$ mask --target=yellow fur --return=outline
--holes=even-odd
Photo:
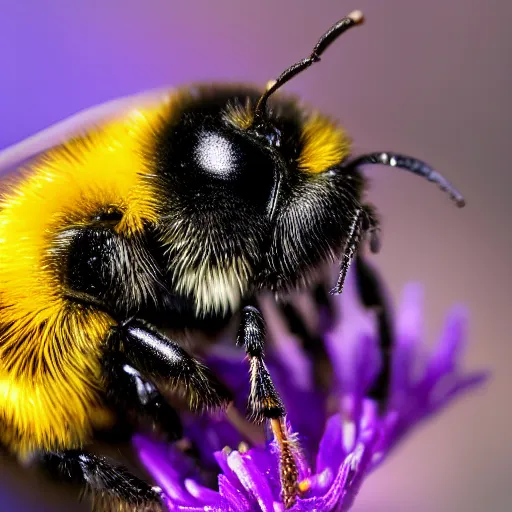
[[[349,155],[351,142],[343,130],[327,118],[319,114],[315,113],[306,120],[302,129],[301,137],[303,148],[298,160],[299,167],[309,173],[318,173],[323,172],[332,166],[340,163],[340,162]]]
[[[226,120],[235,126],[243,130],[246,130],[252,126],[254,119],[254,110],[249,100],[248,100],[246,104],[242,105],[238,103],[228,105],[226,109],[225,116]]]
[[[169,114],[173,101],[172,95],[167,103],[149,111],[133,111],[123,118],[106,124],[60,147],[51,150],[29,168],[23,171],[21,179],[4,191],[0,206],[0,439],[21,455],[36,448],[51,449],[79,447],[86,440],[93,424],[109,422],[99,398],[102,386],[99,360],[102,342],[113,321],[108,315],[67,301],[63,296],[58,270],[48,263],[52,243],[63,229],[86,224],[101,206],[113,206],[124,212],[123,219],[117,229],[127,237],[141,230],[144,222],[154,221],[157,215],[156,196],[146,175],[145,156],[151,149],[152,135],[163,118]]]

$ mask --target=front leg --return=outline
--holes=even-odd
[[[363,213],[361,208],[358,208],[354,213],[341,259],[339,275],[336,285],[332,292],[333,293],[342,294],[344,283],[352,260],[357,251],[361,238]]]
[[[341,294],[349,268],[358,250],[363,235],[369,235],[370,239],[370,249],[375,253],[379,251],[380,247],[379,226],[379,222],[373,206],[369,204],[365,204],[357,208],[353,216],[349,231],[341,259],[339,276],[335,287],[331,293]]]
[[[285,407],[273,383],[269,372],[264,361],[265,324],[262,315],[256,307],[251,305],[244,307],[242,313],[242,320],[236,343],[244,346],[250,363],[250,370],[251,388],[249,402],[252,415],[256,421],[269,420],[273,434],[280,450],[280,475],[283,500],[286,508],[290,508],[295,503],[298,492],[298,470],[294,455],[296,448],[289,436],[285,420]]]
[[[171,392],[182,391],[186,396],[190,409],[194,410],[226,406],[231,400],[231,395],[227,388],[220,383],[209,369],[193,358],[176,342],[158,331],[145,322],[134,319],[113,328],[107,342],[107,353],[119,355],[129,367],[124,369],[130,372],[132,368],[143,378],[139,383],[150,381],[156,384],[160,388]],[[132,374],[131,386],[133,391],[137,384],[136,376]],[[153,400],[161,400],[153,394]],[[144,411],[149,411],[147,406]],[[125,380],[129,377],[124,376]]]

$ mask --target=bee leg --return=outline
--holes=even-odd
[[[111,405],[123,415],[127,412],[132,413],[138,419],[142,419],[151,422],[153,429],[157,429],[165,433],[169,441],[174,441],[182,438],[182,426],[178,414],[162,395],[155,385],[130,364],[122,354],[108,351],[103,358],[103,369],[106,380],[106,394]]]
[[[86,491],[90,491],[92,495],[94,512],[112,512],[120,510],[128,512],[136,512],[142,510],[146,512],[164,512],[166,509],[162,502],[160,490],[135,476],[130,473],[126,468],[113,464],[107,459],[79,450],[71,450],[59,452],[46,452],[39,454],[36,459],[38,464],[57,480],[77,484],[85,487]]]
[[[382,364],[380,372],[368,393],[369,397],[377,401],[382,409],[386,406],[389,395],[390,387],[393,343],[394,337],[392,320],[386,294],[382,283],[377,272],[360,254],[355,260],[356,282],[360,298],[364,306],[375,311],[378,324],[380,345],[380,349],[382,360]]]
[[[330,373],[328,370],[328,366],[329,359],[325,345],[319,332],[311,328],[304,319],[300,309],[291,301],[279,301],[278,306],[279,310],[286,321],[289,331],[299,339],[305,352],[314,364],[314,375],[315,385],[323,390],[330,381]],[[322,284],[317,284],[310,292],[315,305],[317,306],[319,314],[325,317],[331,316],[331,307],[328,292]],[[327,319],[330,324],[330,318]],[[326,322],[322,321],[322,325]]]
[[[363,220],[364,213],[362,208],[358,208],[354,213],[347,240],[343,252],[341,260],[339,276],[335,287],[331,292],[335,294],[341,294],[348,270],[353,259],[358,249],[362,234]]]
[[[264,362],[265,325],[262,314],[256,307],[249,305],[242,310],[242,320],[236,343],[244,346],[250,363],[251,387],[249,402],[252,415],[255,421],[269,420],[272,431],[280,450],[280,473],[282,493],[282,498],[286,508],[290,508],[295,503],[298,492],[298,470],[294,455],[296,448],[290,438],[285,420],[285,407],[273,383],[269,372]]]
[[[208,368],[190,356],[180,345],[141,320],[133,319],[112,328],[107,341],[107,352],[121,355],[129,367],[135,369],[143,378],[156,384],[161,391],[186,391],[190,409],[212,408],[226,406],[232,399],[231,394],[227,389],[213,374]]]
[[[380,251],[380,234],[379,221],[374,207],[370,204],[365,204],[356,210],[353,217],[348,236],[341,259],[339,277],[335,287],[332,293],[341,294],[348,270],[358,250],[362,237],[366,235],[370,236],[370,248],[373,253]]]

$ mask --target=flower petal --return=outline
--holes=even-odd
[[[220,506],[224,500],[220,497],[219,493],[201,485],[193,479],[184,479],[184,486],[191,496],[197,499],[201,504],[206,505]]]
[[[377,332],[376,321],[374,313],[365,309],[359,301],[352,272],[347,277],[347,284],[340,298],[337,302],[337,306],[341,309],[340,318],[331,331],[325,333],[324,340],[341,392],[347,394],[360,390],[361,386],[360,372],[361,356],[361,344],[366,348],[371,340],[377,340]]]
[[[183,482],[183,473],[179,471],[185,466],[180,467],[179,463],[175,468],[170,462],[168,445],[152,441],[145,437],[138,435],[134,437],[133,442],[138,451],[140,459],[158,483],[169,500],[179,502],[192,504],[196,502],[189,494],[184,487]]]
[[[250,496],[253,496],[257,502],[262,512],[274,512],[272,492],[267,481],[254,463],[249,454],[242,455],[237,451],[233,451],[228,457],[228,462],[229,466],[236,474],[242,485]]]
[[[339,468],[345,456],[345,455],[342,443],[341,416],[338,414],[331,417],[327,420],[325,431],[320,443],[318,453],[316,460],[316,473],[323,473],[327,468],[334,472]]]
[[[360,489],[362,483],[366,475],[367,469],[372,462],[373,448],[378,439],[378,433],[374,428],[366,431],[362,434],[359,442],[354,451],[347,458],[344,463],[351,469],[347,477],[346,492],[343,498],[342,507],[342,511],[347,510],[351,507]]]
[[[221,474],[218,478],[219,492],[223,498],[227,501],[232,509],[237,512],[241,512],[248,511],[250,506],[247,498],[244,492],[242,491],[233,484],[231,480],[226,477],[227,476]]]
[[[452,309],[448,316],[439,342],[428,363],[425,378],[425,384],[431,387],[434,382],[442,377],[454,371],[462,356],[462,352],[465,347],[466,341],[467,317],[467,311],[463,307],[458,307]]]
[[[420,377],[418,369],[419,364],[418,357],[420,342],[423,338],[423,322],[422,318],[423,300],[423,287],[415,282],[406,286],[404,290],[396,322],[396,337],[393,349],[392,372],[390,395],[390,403],[392,408],[401,409],[407,408],[409,393],[414,384]]]

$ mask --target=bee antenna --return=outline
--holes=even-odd
[[[265,114],[267,101],[270,96],[287,82],[313,64],[320,61],[320,57],[331,44],[342,34],[351,27],[361,24],[364,20],[362,11],[356,10],[340,20],[335,24],[325,33],[324,33],[315,46],[310,56],[294,64],[288,68],[274,81],[268,82],[266,90],[259,99],[254,112],[254,123],[257,124],[261,121]]]
[[[357,167],[368,164],[380,164],[403,169],[425,178],[429,181],[437,184],[441,190],[448,193],[450,197],[459,208],[465,206],[465,200],[458,190],[449,181],[423,161],[407,156],[389,152],[376,152],[363,155],[349,161],[344,167]]]

